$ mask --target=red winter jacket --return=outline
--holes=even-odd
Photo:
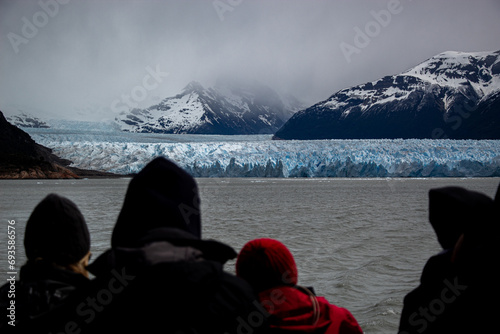
[[[341,308],[331,304],[324,297],[317,297],[308,290],[301,287],[282,286],[269,289],[259,293],[259,298],[262,305],[270,314],[269,321],[272,329],[277,332],[304,333],[318,333],[339,334],[352,333],[359,334],[363,332],[353,315],[346,308]]]

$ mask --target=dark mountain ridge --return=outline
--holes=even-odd
[[[426,138],[475,139],[500,139],[500,51],[473,53],[451,52],[442,53],[399,75],[387,76],[378,80],[339,91],[329,98],[295,114],[275,134],[274,139],[380,139],[411,138],[422,139]]]

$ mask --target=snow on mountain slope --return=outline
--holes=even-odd
[[[500,51],[494,52],[459,52],[449,51],[437,55],[407,71],[401,75],[413,76],[431,84],[459,88],[460,86],[470,84],[478,94],[479,96],[486,97],[500,90]]]
[[[49,128],[50,126],[46,121],[25,112],[21,112],[11,115],[7,115],[6,118],[11,124],[21,128]]]
[[[239,82],[225,80],[217,83],[215,87],[206,89],[200,83],[192,82],[185,87],[182,93],[165,99],[158,104],[145,109],[134,109],[129,112],[123,112],[115,120],[122,130],[131,132],[154,133],[187,133],[210,134],[247,134],[274,133],[299,107],[296,100],[286,101],[268,87],[258,84],[243,84]]]
[[[184,135],[152,135],[158,137],[148,138],[148,134],[125,134],[97,138],[87,134],[57,134],[41,129],[31,133],[32,137],[38,142],[53,149],[58,156],[72,161],[75,167],[100,170],[123,174],[136,173],[156,156],[164,156],[176,162],[194,176],[211,177],[447,177],[483,177],[500,176],[500,141],[488,140],[326,140],[300,141],[274,141],[261,137],[252,141],[242,137],[241,141],[234,140],[234,136],[226,136],[232,140],[227,142],[222,135],[216,142],[217,136],[200,137]]]
[[[416,138],[491,139],[500,139],[500,111],[498,107],[500,100],[500,51],[471,53],[459,52],[445,52],[431,58],[399,75],[387,76],[375,81],[341,90],[329,98],[295,114],[275,135],[277,139],[309,139]]]
[[[124,125],[121,125],[121,129],[132,132],[164,132],[183,133],[189,130],[190,128],[202,123],[202,118],[205,111],[198,93],[194,92],[193,93],[179,96],[178,98],[166,100],[162,104],[149,108],[145,110],[135,109],[130,112],[133,116],[123,121]]]

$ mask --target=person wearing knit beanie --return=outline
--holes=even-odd
[[[9,333],[12,329],[16,333],[34,333],[57,332],[52,330],[57,322],[62,327],[68,322],[63,313],[53,313],[61,310],[71,312],[76,309],[76,305],[72,304],[76,297],[90,285],[89,275],[87,267],[90,256],[90,235],[84,218],[77,206],[70,200],[56,194],[49,194],[35,207],[28,220],[25,228],[24,239],[25,252],[28,260],[20,269],[19,280],[15,282],[15,318],[3,317],[0,321],[0,332]],[[4,309],[8,306],[12,306],[12,281],[0,288],[0,306]],[[5,321],[12,321],[9,325]]]
[[[90,236],[87,225],[83,216],[77,206],[70,200],[56,194],[49,194],[37,205],[29,218],[25,228],[24,243],[26,255],[29,261],[38,261],[42,260],[51,263],[76,271],[88,276],[85,267],[83,259],[88,258],[90,247]]]
[[[236,264],[236,272],[238,276],[244,279],[252,285],[255,290],[259,292],[280,285],[296,285],[298,278],[297,268],[293,256],[287,247],[279,241],[266,238],[257,239],[247,243],[239,253]]]
[[[239,252],[236,263],[236,275],[249,283],[257,293],[261,304],[271,316],[269,317],[271,332],[288,333],[327,333],[331,334],[342,333],[354,333],[359,334],[363,332],[353,315],[346,309],[331,304],[323,297],[318,297],[309,289],[298,285],[298,271],[293,255],[287,247],[278,240],[267,238],[262,238],[247,242]]]

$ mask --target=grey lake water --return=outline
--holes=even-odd
[[[428,258],[441,250],[428,220],[428,192],[431,188],[454,185],[482,192],[493,198],[500,178],[380,179],[345,179],[341,178],[315,179],[199,178],[198,182],[201,196],[203,229],[203,238],[220,240],[238,250],[249,240],[262,237],[276,238],[286,244],[295,256],[299,272],[299,284],[314,287],[317,294],[325,297],[332,303],[349,309],[357,319],[365,333],[396,333],[404,295],[417,286],[422,268]],[[9,221],[15,221],[16,235],[16,272],[25,261],[23,246],[23,230],[30,213],[39,201],[52,192],[68,197],[78,205],[86,219],[91,233],[93,259],[109,247],[112,230],[120,209],[130,179],[49,180],[0,180],[0,279],[4,282],[8,271],[7,254],[7,233]],[[226,264],[227,271],[234,272],[234,260]]]

